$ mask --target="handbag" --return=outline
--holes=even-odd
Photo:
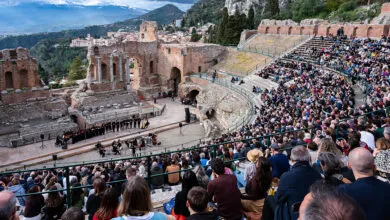
[[[175,205],[175,198],[173,198],[168,202],[163,204],[163,206],[165,213],[169,215],[171,214],[173,209]]]

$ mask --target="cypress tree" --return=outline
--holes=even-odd
[[[218,26],[217,41],[217,43],[221,44],[225,44],[226,42],[226,31],[225,31],[227,27],[229,19],[228,11],[226,7],[223,10],[222,14],[222,18],[221,22]]]
[[[252,30],[253,28],[254,30],[254,11],[253,6],[251,6],[248,13],[248,22],[247,20],[248,29]]]

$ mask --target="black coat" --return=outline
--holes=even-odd
[[[345,184],[340,186],[339,190],[344,192],[350,196],[359,204],[366,214],[368,220],[382,220],[389,219],[390,215],[390,184],[381,181],[374,177],[368,177],[364,178],[360,178],[351,184]]]
[[[298,162],[293,165],[290,171],[286,172],[281,176],[278,188],[275,194],[275,199],[277,206],[283,206],[288,209],[295,203],[303,201],[304,196],[309,192],[309,187],[315,182],[322,179],[320,174],[310,166],[309,162]],[[292,219],[296,219],[298,216],[290,215]],[[289,210],[291,215],[291,210]],[[276,219],[278,219],[276,215]]]

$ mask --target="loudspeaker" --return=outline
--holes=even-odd
[[[188,123],[190,123],[190,112],[189,108],[185,108],[185,121]]]
[[[41,134],[40,137],[43,141],[44,138],[44,134]]]
[[[57,154],[53,154],[52,156],[52,160],[55,161],[58,159],[57,156]]]

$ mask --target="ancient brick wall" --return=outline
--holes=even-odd
[[[41,86],[40,81],[38,76],[37,63],[35,59],[31,58],[28,49],[22,48],[18,48],[16,49],[8,49],[0,51],[0,91],[11,89],[16,89],[29,88]]]

